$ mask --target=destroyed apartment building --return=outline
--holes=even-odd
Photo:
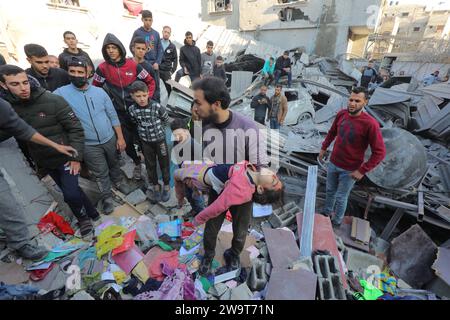
[[[213,264],[214,274],[208,277],[199,276],[198,271],[203,253],[203,228],[195,228],[186,215],[191,209],[189,204],[178,210],[175,194],[164,204],[150,204],[145,193],[148,181],[133,182],[133,163],[128,157],[122,169],[135,190],[128,194],[114,190],[115,211],[96,223],[94,239],[89,242],[82,239],[56,185],[47,177],[40,180],[33,174],[13,138],[0,144],[0,167],[15,197],[27,213],[30,230],[35,240],[51,251],[43,261],[33,262],[20,259],[6,247],[0,253],[0,299],[122,300],[438,300],[450,298],[450,83],[444,82],[424,87],[413,80],[395,76],[372,91],[366,111],[380,123],[387,154],[381,164],[353,188],[345,218],[340,227],[334,227],[329,217],[319,214],[324,203],[327,161],[317,160],[321,145],[337,113],[346,107],[351,88],[357,85],[362,73],[354,66],[361,62],[305,53],[301,47],[289,48],[293,76],[292,87],[282,89],[288,101],[288,114],[279,131],[269,130],[267,140],[272,159],[278,158],[278,174],[286,187],[284,204],[280,206],[253,206],[253,218],[241,258],[241,269],[230,270],[225,267],[224,252],[231,246],[232,226],[228,216],[220,230]],[[263,83],[261,69],[267,56],[279,57],[286,49],[257,40],[252,36],[218,26],[208,26],[197,40],[198,47],[204,47],[209,39],[214,42],[216,52],[224,57],[231,97],[231,110],[253,119],[250,102]],[[169,80],[172,90],[169,96],[162,85],[162,104],[166,106],[172,119],[189,117],[194,94],[185,78],[179,83]],[[80,185],[95,203],[99,196],[95,181],[80,177]],[[274,87],[269,85],[268,96],[273,95]]]

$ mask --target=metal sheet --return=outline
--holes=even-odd
[[[405,130],[398,128],[384,128],[382,133],[386,148],[386,157],[376,168],[366,175],[375,184],[383,188],[390,189],[407,188],[416,185],[425,174],[427,169],[427,157],[425,149],[417,137]],[[370,151],[366,152],[366,161],[370,155]]]
[[[309,166],[308,169],[307,185],[306,189],[303,214],[303,219],[301,236],[300,241],[300,257],[311,257],[312,253],[313,234],[314,226],[315,205],[316,199],[317,182],[318,166]]]

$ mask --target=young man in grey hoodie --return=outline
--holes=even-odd
[[[212,76],[213,74],[213,69],[216,62],[216,54],[213,52],[214,44],[212,41],[208,41],[207,43],[206,52],[201,53],[201,63],[202,69],[201,74],[201,78],[208,76]]]

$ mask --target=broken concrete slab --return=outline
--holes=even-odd
[[[273,268],[268,284],[267,291],[266,300],[315,300],[317,283],[317,275],[313,273],[302,269],[292,270],[287,270],[283,268]]]
[[[147,198],[145,194],[141,189],[137,189],[126,196],[125,198],[130,204],[135,205],[139,204],[145,201],[146,201]]]
[[[227,285],[223,283],[217,283],[209,289],[208,293],[209,293],[216,297],[220,297],[229,289]]]
[[[381,273],[383,269],[384,264],[383,260],[380,259],[373,255],[350,248],[348,248],[348,252],[346,265],[349,271],[352,271],[360,275],[367,276],[372,274],[375,269],[380,271],[375,273]]]
[[[299,248],[295,240],[295,237],[293,232],[282,229],[263,229],[266,241],[269,254],[272,264],[274,268],[282,268],[287,269],[289,264],[299,259],[300,255]]]
[[[245,282],[237,287],[232,289],[231,290],[230,300],[249,300],[252,298],[253,294]]]
[[[8,263],[0,262],[0,282],[1,282],[12,285],[21,284],[27,282],[29,279],[29,274],[24,270],[24,266],[20,265],[13,261],[14,262]]]
[[[450,249],[439,247],[438,250],[437,254],[437,258],[433,264],[432,267],[438,277],[444,281],[447,285],[450,285]]]
[[[415,288],[420,288],[425,284],[433,279],[433,273],[431,267],[436,258],[437,247],[427,234],[422,229],[419,225],[415,224],[406,231],[392,241],[390,249],[389,265],[393,273],[404,280],[409,284]]]

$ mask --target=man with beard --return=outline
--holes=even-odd
[[[203,144],[204,150],[203,155],[217,164],[227,164],[231,166],[241,161],[246,160],[255,165],[260,166],[267,163],[263,141],[260,142],[259,131],[255,122],[235,112],[230,111],[228,107],[231,101],[229,93],[222,79],[214,77],[206,77],[193,83],[194,97],[198,116],[203,120],[208,120],[209,124],[203,126]],[[230,210],[233,220],[233,234],[232,247],[224,252],[224,256],[227,267],[233,270],[240,268],[240,256],[245,244],[248,228],[252,217],[253,207],[253,200],[238,206],[232,206]],[[206,222],[204,236],[204,246],[205,254],[199,269],[200,274],[205,275],[211,273],[211,264],[214,257],[217,237],[227,212],[223,212],[222,214]],[[213,189],[209,194],[208,205],[212,204],[219,196]],[[237,137],[238,143],[232,143],[236,140],[232,137]]]
[[[347,110],[343,110],[338,113],[326,138],[322,145],[322,148],[319,155],[319,160],[322,161],[328,147],[336,139],[328,167],[326,189],[326,201],[323,215],[330,216],[334,211],[335,214],[332,220],[333,225],[338,226],[341,224],[346,210],[348,198],[355,182],[361,180],[366,173],[372,170],[384,159],[386,152],[384,143],[378,122],[368,114],[362,111],[367,102],[367,89],[363,87],[357,87],[352,90],[348,103]],[[368,161],[364,163],[364,156],[369,144],[371,149],[371,155]]]
[[[49,56],[45,48],[39,45],[35,44],[28,44],[24,46],[24,50],[27,57],[27,59],[31,66],[31,68],[27,69],[26,72],[27,74],[32,76],[37,79],[42,87],[52,92],[58,88],[65,85],[69,84],[70,82],[68,74],[65,70],[58,68],[51,68],[49,65]]]
[[[99,220],[99,214],[78,184],[78,177],[84,149],[84,131],[80,122],[65,100],[61,97],[51,93],[36,84],[31,84],[30,79],[37,80],[28,77],[23,69],[12,65],[5,65],[0,68],[0,84],[6,92],[5,99],[10,102],[13,108],[22,119],[42,134],[51,140],[65,143],[77,149],[78,157],[69,157],[45,146],[28,143],[28,149],[33,159],[40,171],[49,174],[62,191],[65,201],[69,206],[77,219],[80,227],[80,232],[83,237],[92,235],[93,227],[90,219]]]

